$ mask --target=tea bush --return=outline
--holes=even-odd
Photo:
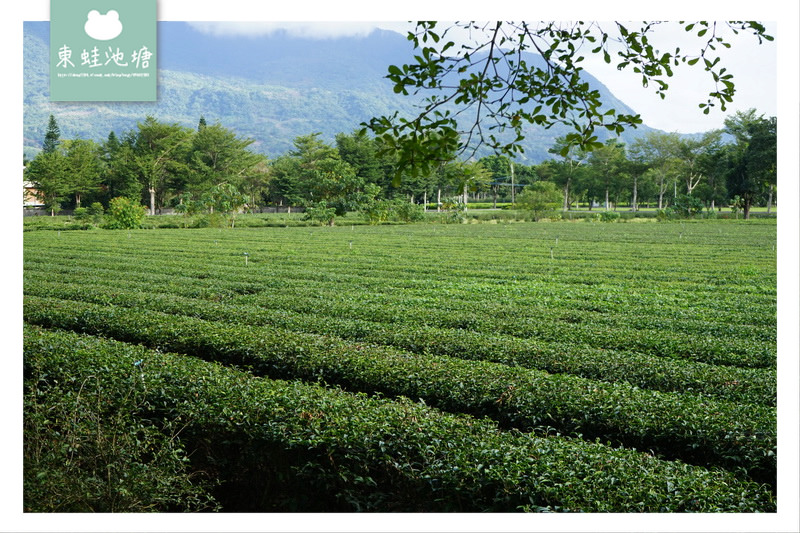
[[[713,365],[656,357],[635,352],[614,353],[607,350],[595,350],[566,343],[550,344],[517,337],[438,327],[410,325],[397,321],[393,324],[307,312],[294,312],[284,308],[272,309],[261,306],[220,302],[179,296],[175,293],[152,293],[153,282],[129,283],[127,291],[117,288],[118,280],[98,281],[91,287],[62,275],[61,282],[51,282],[47,276],[29,276],[24,285],[26,294],[144,309],[211,320],[261,326],[268,325],[294,331],[336,336],[345,339],[397,347],[417,353],[444,355],[471,360],[481,360],[611,381],[625,381],[640,387],[663,391],[693,391],[724,400],[775,406],[777,377],[772,370]],[[460,316],[450,313],[449,318],[454,319]]]
[[[24,318],[51,329],[36,358],[40,363],[53,354],[53,365],[26,383],[29,433],[54,446],[36,448],[55,483],[38,492],[32,477],[28,507],[52,505],[60,483],[77,493],[82,506],[101,484],[79,476],[103,468],[126,473],[139,489],[114,509],[163,509],[168,499],[187,510],[213,509],[216,501],[228,511],[439,510],[774,510],[776,457],[777,290],[775,222],[681,219],[660,224],[575,224],[568,221],[534,224],[508,219],[496,224],[471,224],[474,217],[490,220],[499,212],[465,212],[463,224],[365,225],[364,217],[337,217],[335,226],[303,226],[302,214],[242,217],[234,227],[115,232],[38,231],[24,233]],[[408,449],[390,437],[411,421],[382,418],[410,408],[424,430]],[[81,412],[82,429],[71,433],[43,422]],[[68,468],[61,446],[78,441],[88,455]],[[193,224],[191,218],[148,216],[142,227]],[[145,344],[153,350],[79,336],[53,328],[62,328]],[[623,462],[646,481],[628,501],[618,491],[632,491]],[[59,230],[82,224],[57,216],[40,227]],[[678,486],[701,495],[696,501],[662,493]],[[117,367],[99,354],[108,351],[132,361]],[[746,490],[747,481],[765,482],[764,498]],[[495,473],[504,470],[526,495],[502,483]],[[101,438],[90,446],[80,440],[93,425]],[[128,411],[103,402],[126,394]],[[155,449],[189,461],[156,461]],[[542,456],[519,448],[522,442],[550,451]],[[150,443],[138,456],[128,436]],[[609,502],[589,503],[607,488],[612,488]],[[570,463],[569,454],[598,461]],[[148,382],[146,396],[131,384]],[[532,487],[529,474],[545,482]],[[286,398],[269,404],[262,396]],[[462,433],[462,423],[479,433]],[[110,377],[118,367],[122,381]]]
[[[770,492],[755,484],[736,480],[730,473],[659,460],[648,454],[575,439],[544,437],[501,431],[489,421],[445,414],[406,399],[390,400],[309,384],[261,379],[236,370],[185,356],[146,350],[140,347],[62,332],[25,328],[25,367],[27,380],[61,381],[65,390],[79,391],[82,383],[93,378],[102,384],[104,407],[110,413],[126,409],[133,386],[142,406],[139,419],[181,424],[180,442],[191,452],[192,468],[209,472],[219,481],[214,493],[226,511],[445,511],[680,512],[735,512],[774,511],[776,502]]]
[[[644,449],[651,449],[664,456],[702,464],[715,464],[735,469],[764,482],[774,484],[777,434],[774,409],[713,401],[701,397],[645,391],[623,383],[608,383],[477,361],[467,361],[439,356],[420,356],[383,347],[348,343],[333,338],[290,332],[286,330],[224,324],[126,308],[26,297],[24,315],[27,322],[48,327],[67,328],[166,350],[190,354],[227,364],[246,366],[261,375],[283,378],[319,379],[359,391],[425,399],[427,403],[448,410],[492,417],[520,429],[544,431],[550,428],[568,435],[581,435]]]
[[[218,506],[210,492],[213,482],[199,472],[189,470],[189,457],[178,436],[183,427],[171,420],[157,425],[138,416],[146,405],[134,373],[127,382],[110,384],[95,373],[59,377],[46,370],[46,363],[29,357],[25,363],[23,455],[23,504],[25,512],[160,512],[218,510]],[[45,347],[50,350],[54,343],[66,349],[85,349],[85,343],[78,339],[60,334],[33,333],[26,328],[26,343],[34,336],[41,343],[45,338],[50,344]]]

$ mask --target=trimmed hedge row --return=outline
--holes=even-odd
[[[48,381],[77,389],[90,377],[102,384],[106,409],[129,409],[131,393],[142,407],[136,416],[156,423],[179,422],[184,428],[178,437],[191,452],[193,467],[219,477],[216,499],[229,511],[467,511],[662,512],[775,512],[774,496],[762,486],[737,480],[731,473],[660,460],[647,454],[571,439],[500,431],[490,421],[446,414],[405,399],[393,401],[296,382],[273,381],[183,355],[168,354],[111,341],[25,327],[25,378],[44,387]]]
[[[496,418],[504,425],[539,430],[550,427],[566,435],[577,435],[652,451],[668,458],[678,458],[698,464],[723,466],[774,486],[776,473],[776,414],[773,408],[714,401],[693,395],[642,390],[625,383],[608,383],[479,361],[468,361],[433,355],[417,356],[413,353],[272,328],[231,325],[153,312],[27,296],[23,314],[29,323],[99,334],[160,349],[195,355],[229,364],[244,365],[265,376],[321,380],[355,390],[424,399],[427,403],[446,410]]]
[[[743,278],[738,275],[740,262],[730,263],[720,249],[737,248],[748,263],[767,273],[774,272],[774,263],[775,225],[765,226],[753,232],[745,225],[717,229],[711,222],[694,227],[699,234],[692,238],[679,238],[679,231],[665,231],[665,227],[613,228],[596,232],[591,227],[560,224],[549,228],[528,224],[512,228],[477,227],[473,228],[358,228],[357,233],[345,228],[275,231],[267,235],[262,231],[223,232],[219,231],[173,232],[154,234],[139,232],[129,236],[82,235],[69,239],[80,246],[66,249],[64,253],[91,251],[129,252],[134,249],[140,257],[167,256],[197,264],[212,258],[218,264],[244,251],[251,253],[254,263],[292,265],[325,263],[325,271],[346,270],[353,259],[414,277],[430,278],[441,272],[442,262],[449,265],[453,274],[463,279],[484,278],[488,269],[502,278],[535,281],[540,266],[552,266],[549,250],[554,248],[557,265],[581,264],[582,270],[554,268],[561,280],[583,284],[588,279],[610,280],[614,283],[634,278],[640,283],[674,281],[696,289],[721,283],[728,285]],[[648,267],[631,269],[631,254],[635,250],[638,265]],[[37,242],[55,242],[54,237],[34,235]],[[749,292],[760,284],[750,284],[741,288]],[[682,267],[676,271],[676,255]],[[464,237],[469,238],[471,246],[465,246]]]
[[[156,255],[138,250],[135,256],[125,255],[129,251],[101,252],[87,248],[82,252],[48,248],[46,257],[31,255],[24,260],[30,271],[53,271],[78,274],[89,271],[112,277],[137,276],[142,273],[182,280],[186,285],[199,284],[222,286],[244,282],[255,289],[293,293],[310,283],[326,293],[350,285],[366,291],[382,304],[399,292],[404,296],[424,300],[427,305],[442,303],[450,310],[469,310],[477,304],[499,304],[500,308],[585,310],[600,311],[603,319],[614,321],[617,314],[622,313],[627,319],[645,318],[644,326],[652,322],[654,328],[664,327],[688,333],[703,333],[703,326],[775,327],[774,289],[760,295],[742,293],[752,280],[709,279],[694,285],[688,293],[685,280],[665,279],[647,286],[648,280],[629,276],[612,283],[609,279],[581,278],[582,282],[564,280],[561,274],[543,284],[541,279],[520,273],[508,279],[496,275],[495,265],[483,269],[484,278],[466,280],[446,271],[435,278],[401,276],[384,270],[385,265],[377,264],[362,272],[357,264],[330,261],[319,263],[312,257],[284,262],[252,260],[252,268],[243,269],[239,255],[213,248],[214,254],[183,253]],[[748,302],[745,310],[734,301]],[[210,271],[215,273],[214,278],[207,278]],[[731,299],[730,291],[735,291],[735,300]],[[602,284],[602,290],[598,293],[597,284]]]
[[[710,323],[696,320],[692,327],[688,318],[697,315],[697,311],[688,312],[680,303],[665,306],[677,315],[667,324],[646,314],[647,303],[635,303],[619,294],[619,289],[603,289],[589,298],[585,290],[571,297],[565,289],[558,299],[543,300],[531,294],[513,296],[513,302],[504,302],[499,294],[469,294],[468,290],[437,290],[417,300],[418,305],[409,305],[411,294],[404,289],[398,293],[372,294],[365,299],[362,293],[354,302],[342,297],[341,284],[352,279],[346,277],[326,285],[312,277],[315,297],[302,296],[311,281],[287,279],[282,276],[285,267],[269,266],[269,271],[215,266],[193,276],[186,268],[169,267],[164,262],[151,265],[157,272],[140,271],[149,267],[135,263],[127,267],[137,272],[121,272],[99,266],[109,261],[105,260],[86,272],[90,275],[149,284],[165,281],[182,284],[172,290],[182,295],[201,298],[237,299],[246,304],[281,308],[300,312],[395,323],[401,321],[414,324],[421,323],[442,328],[465,328],[550,342],[585,344],[598,349],[645,352],[655,355],[707,363],[756,368],[776,368],[775,325],[755,325],[759,320],[752,301],[747,302],[749,314],[738,319],[748,324]],[[761,311],[774,324],[774,304]],[[666,312],[662,301],[656,308],[662,316]],[[363,291],[364,278],[360,278],[354,282]],[[384,285],[396,283],[385,277],[379,279]],[[493,302],[503,303],[499,310]]]
[[[747,313],[743,313],[726,298],[720,298],[721,288],[715,287],[709,292],[696,287],[691,293],[691,310],[680,300],[681,292],[671,297],[668,282],[658,284],[659,293],[654,295],[637,286],[631,286],[629,292],[617,284],[599,289],[590,286],[576,287],[554,281],[547,284],[507,284],[493,276],[472,283],[456,277],[454,284],[425,278],[416,283],[398,279],[396,274],[382,272],[383,265],[376,266],[376,272],[323,273],[317,265],[310,269],[298,265],[268,264],[246,269],[225,262],[217,264],[212,257],[199,259],[204,266],[199,270],[187,256],[179,266],[162,259],[115,257],[113,263],[102,257],[76,257],[72,254],[60,258],[70,263],[52,265],[53,257],[48,256],[46,265],[38,258],[29,258],[28,271],[59,272],[68,275],[90,275],[132,281],[180,280],[184,289],[202,287],[223,297],[247,295],[248,299],[265,300],[256,294],[268,291],[268,299],[288,297],[294,302],[305,302],[305,297],[298,297],[311,282],[323,298],[313,304],[324,306],[328,301],[342,309],[348,303],[342,292],[343,283],[369,293],[369,299],[357,302],[364,307],[343,310],[352,316],[358,313],[379,317],[383,321],[401,318],[416,320],[415,316],[392,309],[414,300],[424,307],[429,319],[442,327],[456,326],[468,315],[473,326],[520,336],[540,335],[550,323],[577,328],[573,335],[587,336],[581,329],[580,322],[591,323],[595,329],[622,329],[629,333],[648,328],[647,336],[662,338],[666,329],[674,341],[669,348],[688,357],[703,356],[704,345],[681,348],[696,343],[693,339],[699,336],[720,346],[717,352],[743,353],[746,357],[765,357],[746,343],[752,339],[775,341],[775,313],[774,294],[770,302],[763,303],[751,296],[746,296]],[[633,341],[645,348],[666,349],[634,335]],[[492,309],[487,315],[475,316],[475,305]],[[774,361],[774,349],[765,356]],[[703,309],[695,309],[702,300]],[[523,316],[534,320],[521,320]]]
[[[776,335],[774,308],[771,323],[758,324],[758,312],[747,315],[726,313],[718,317],[705,317],[701,320],[675,306],[674,318],[665,317],[663,308],[656,316],[648,307],[653,305],[644,299],[635,310],[623,303],[609,302],[613,297],[609,295],[590,301],[584,296],[576,300],[570,298],[558,299],[546,294],[537,297],[494,294],[475,295],[467,290],[415,290],[359,285],[357,297],[352,290],[342,290],[342,282],[315,282],[312,295],[307,292],[309,281],[286,278],[275,273],[258,275],[247,272],[217,272],[213,275],[188,276],[184,273],[159,273],[132,264],[126,272],[107,269],[99,262],[93,267],[31,265],[24,277],[33,284],[50,281],[56,276],[67,283],[82,284],[89,275],[95,285],[117,287],[124,282],[126,288],[137,288],[144,292],[163,292],[187,297],[322,315],[364,319],[372,321],[414,324],[422,323],[440,328],[463,329],[522,337],[537,335],[554,338],[560,343],[565,342],[564,327],[577,333],[588,324],[595,330],[601,329],[617,331],[618,342],[624,346],[625,338],[618,330],[635,331],[639,337],[650,336],[649,347],[661,340],[659,350],[666,350],[665,355],[684,353],[690,358],[702,357],[703,351],[721,353],[727,363],[763,359],[774,361]],[[561,334],[546,332],[550,324],[555,324]],[[664,331],[670,331],[669,343],[664,342]]]
[[[139,291],[118,289],[114,283],[88,285],[27,279],[24,285],[25,294],[103,304],[143,308],[166,313],[190,316],[207,320],[262,326],[267,325],[305,333],[331,335],[345,339],[392,346],[415,352],[449,356],[472,360],[480,360],[610,381],[625,381],[639,387],[662,391],[692,392],[723,400],[772,406],[776,405],[776,376],[774,371],[763,369],[746,369],[666,359],[633,352],[613,352],[565,343],[553,344],[512,337],[457,330],[410,325],[403,323],[390,325],[371,321],[304,314],[235,303],[220,303],[155,292],[157,288],[142,287]]]
[[[617,252],[602,253],[621,244],[604,235],[591,245],[572,243],[576,253],[563,259],[578,268],[547,267],[548,279],[542,284],[542,269],[530,259],[537,254],[536,226],[525,231],[503,236],[497,241],[482,242],[474,227],[468,233],[480,247],[480,254],[464,250],[464,242],[438,233],[424,233],[421,228],[400,237],[382,228],[377,235],[322,230],[309,237],[306,232],[235,232],[182,232],[175,242],[145,232],[128,239],[86,234],[70,241],[66,249],[63,241],[36,235],[36,248],[48,250],[42,255],[29,254],[26,260],[33,263],[98,264],[122,271],[152,267],[155,271],[189,277],[211,271],[224,278],[253,279],[262,285],[277,278],[292,283],[345,283],[381,290],[391,279],[390,288],[445,290],[444,297],[462,299],[478,288],[484,293],[471,296],[493,295],[519,298],[548,296],[579,303],[619,301],[648,313],[653,306],[661,308],[657,314],[671,313],[674,304],[691,303],[691,308],[678,309],[681,318],[714,316],[739,311],[739,302],[747,303],[746,324],[758,316],[763,304],[774,325],[774,253],[768,253],[765,237],[774,239],[774,228],[770,234],[748,235],[744,226],[736,229],[743,234],[730,242],[733,248],[754,248],[746,263],[734,268],[725,257],[713,254],[722,245],[716,232],[708,232],[714,241],[706,244],[691,243],[689,249],[671,250],[657,245],[658,257],[653,256],[652,242],[627,241]],[[252,269],[242,270],[242,251],[249,251]],[[629,252],[639,243],[644,249],[636,249],[639,260],[632,266]],[[647,239],[662,236],[648,229]],[[676,268],[676,252],[680,252],[681,266]],[[542,249],[548,257],[552,242]],[[357,249],[348,249],[348,242],[355,241]],[[571,239],[585,236],[583,229]]]

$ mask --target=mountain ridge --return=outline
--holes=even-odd
[[[386,115],[398,110],[403,116],[411,116],[419,100],[394,94],[391,83],[385,78],[389,64],[401,64],[412,60],[412,46],[404,36],[387,30],[375,30],[367,36],[317,39],[290,36],[280,32],[274,35],[238,37],[208,35],[183,22],[158,22],[158,101],[134,103],[69,103],[49,101],[49,22],[25,22],[24,27],[24,149],[26,157],[32,157],[40,148],[49,115],[53,114],[58,121],[63,138],[79,137],[103,141],[112,130],[118,135],[135,128],[148,114],[160,120],[195,128],[201,115],[210,123],[219,122],[242,137],[254,139],[253,149],[273,158],[289,150],[295,137],[319,131],[325,141],[332,142],[336,133],[349,133],[374,116]],[[547,159],[554,139],[570,131],[567,126],[557,125],[548,130],[533,126],[526,128],[525,153],[518,157],[520,162],[531,164]],[[600,91],[606,106],[629,113],[634,112],[587,72],[585,77]],[[626,143],[652,129],[644,125],[621,135]],[[477,156],[488,155],[483,149]]]

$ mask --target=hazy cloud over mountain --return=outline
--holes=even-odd
[[[325,140],[332,142],[337,132],[350,133],[372,117],[398,112],[407,117],[414,115],[418,99],[397,95],[386,78],[388,66],[413,61],[412,48],[404,34],[373,28],[374,24],[355,23],[351,24],[332,23],[284,25],[265,25],[258,23],[209,23],[159,22],[158,101],[151,103],[58,103],[49,101],[49,23],[33,22],[24,24],[24,146],[29,158],[40,148],[50,113],[56,116],[64,138],[86,138],[102,142],[112,130],[119,136],[132,129],[149,114],[164,122],[175,122],[194,129],[201,115],[210,123],[219,122],[241,136],[254,139],[253,148],[273,158],[291,149],[295,137],[319,131]],[[526,131],[525,152],[520,158],[525,163],[539,162],[551,156],[548,152],[555,139],[569,130],[558,126],[546,130],[532,126]],[[628,108],[587,72],[586,79],[597,86],[609,108],[631,112]],[[648,130],[647,126],[625,133],[622,139],[629,141]]]
[[[245,37],[264,36],[269,36],[282,33],[292,37],[319,39],[329,39],[343,37],[365,37],[382,25],[371,22],[248,22],[188,22],[189,26],[202,33],[214,36],[241,36]]]

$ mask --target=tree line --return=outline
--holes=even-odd
[[[148,117],[133,129],[119,136],[112,130],[104,142],[81,139],[61,139],[56,119],[51,114],[41,153],[26,163],[25,179],[33,184],[50,212],[97,203],[108,207],[114,198],[123,197],[146,206],[150,215],[169,207],[185,213],[252,210],[264,206],[301,206],[331,221],[349,211],[361,211],[379,219],[391,210],[405,209],[407,205],[434,205],[438,208],[464,208],[470,198],[532,205],[544,202],[568,211],[582,204],[608,211],[623,207],[635,211],[644,205],[662,208],[679,206],[690,213],[730,205],[742,210],[746,219],[753,205],[773,206],[776,198],[776,152],[777,120],[750,110],[727,117],[724,129],[689,137],[675,133],[649,132],[627,146],[615,138],[590,149],[580,149],[564,137],[553,140],[552,158],[537,165],[523,165],[502,154],[464,161],[455,156],[441,158],[425,173],[398,173],[398,157],[380,138],[372,137],[364,130],[336,134],[333,145],[324,141],[317,132],[295,138],[292,150],[271,160],[252,150],[255,140],[242,138],[219,123],[208,124],[202,116],[194,129]]]
[[[729,205],[742,211],[747,219],[753,205],[767,206],[769,211],[776,202],[777,154],[777,121],[775,117],[764,117],[752,109],[727,117],[724,129],[710,131],[698,136],[682,136],[676,133],[650,131],[627,146],[613,138],[588,152],[567,144],[564,138],[558,139],[551,151],[556,157],[537,166],[537,175],[540,180],[552,182],[561,190],[564,211],[570,209],[574,202],[586,201],[609,210],[623,204],[636,212],[643,203],[662,209],[672,206],[696,213],[705,208],[711,210]]]

